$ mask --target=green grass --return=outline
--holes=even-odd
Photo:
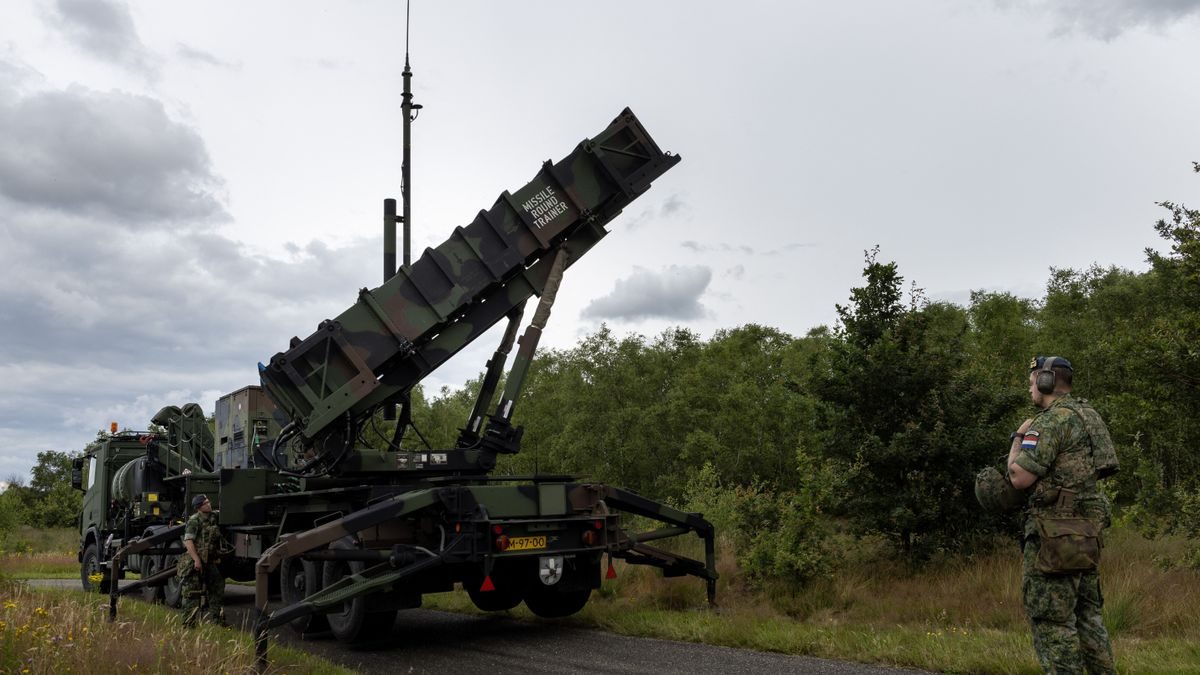
[[[651,570],[618,565],[619,579],[606,583],[582,612],[568,620],[571,624],[625,634],[854,661],[899,665],[952,673],[1039,673],[1020,603],[1020,565],[1014,545],[1001,547],[995,554],[939,562],[915,575],[888,561],[868,541],[834,578],[802,588],[779,586],[763,590],[746,588],[731,553],[723,547],[719,562],[721,607],[716,611],[705,610],[703,584],[695,579],[661,579]],[[1101,575],[1105,594],[1105,622],[1111,633],[1121,673],[1200,672],[1200,574],[1188,569],[1164,568],[1160,561],[1180,558],[1188,543],[1181,539],[1146,540],[1130,530],[1115,529],[1108,534]],[[75,535],[70,531],[42,535],[42,551],[0,554],[0,573],[13,578],[75,578],[79,572],[74,551],[54,553]],[[426,596],[426,607],[461,612],[478,613],[464,592]],[[509,614],[523,620],[538,621],[522,606]],[[141,611],[142,603],[128,603],[132,611]]]
[[[178,612],[154,604],[124,603],[119,621],[107,622],[107,599],[73,591],[25,588],[23,584],[5,583],[0,586],[0,672],[61,673],[97,673],[168,672],[198,674],[218,672],[252,672],[254,653],[251,636],[234,630],[206,626],[194,629],[182,628]],[[269,672],[308,675],[342,675],[352,672],[308,653],[273,644]]]
[[[1020,565],[1015,546],[1007,546],[990,555],[944,561],[913,575],[896,563],[881,562],[878,552],[865,552],[829,580],[802,588],[776,587],[764,590],[744,588],[732,555],[723,550],[718,567],[722,575],[716,612],[705,609],[703,583],[693,579],[662,579],[648,569],[618,565],[618,580],[606,584],[570,623],[626,635],[643,636],[843,660],[904,666],[949,673],[1039,673],[1020,601]],[[1187,544],[1179,540],[1148,541],[1129,531],[1114,531],[1109,538],[1101,574],[1106,597],[1105,620],[1112,636],[1120,673],[1200,673],[1200,575],[1187,569],[1162,569],[1157,562]],[[478,613],[464,592],[426,597],[426,607],[461,612]],[[523,620],[538,621],[522,606],[509,614]]]

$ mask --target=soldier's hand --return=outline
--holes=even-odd
[[[197,560],[193,559],[193,564],[195,572],[196,571],[200,571],[202,566],[201,567],[201,563]]]

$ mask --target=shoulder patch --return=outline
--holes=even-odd
[[[1021,445],[1022,450],[1032,450],[1036,448],[1041,434],[1035,430],[1030,430],[1025,433]]]

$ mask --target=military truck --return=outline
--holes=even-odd
[[[462,587],[485,612],[511,609],[523,602],[538,617],[562,617],[578,612],[612,569],[613,558],[661,568],[666,576],[692,575],[705,580],[710,603],[715,596],[714,531],[700,514],[683,512],[617,487],[595,484],[567,475],[494,476],[498,456],[519,452],[524,429],[512,424],[513,412],[565,271],[607,235],[606,225],[681,158],[661,151],[634,114],[626,108],[602,131],[555,164],[547,160],[531,181],[513,193],[503,192],[493,206],[373,289],[361,289],[354,305],[259,366],[261,387],[247,387],[217,401],[214,436],[196,404],[162,409],[146,433],[118,433],[88,449],[76,486],[88,490],[81,525],[80,560],[83,585],[110,592],[110,616],[115,616],[118,593],[139,591],[171,600],[172,565],[192,494],[210,496],[229,546],[221,569],[233,579],[254,579],[260,655],[265,661],[266,629],[287,623],[300,632],[327,631],[340,640],[360,641],[390,630],[397,610],[420,606],[422,595]],[[404,442],[411,420],[410,391],[431,372],[502,319],[508,322],[454,448],[430,448]],[[386,444],[366,444],[362,432],[380,415],[400,408],[396,432]],[[704,543],[703,562],[647,543],[692,534]],[[518,341],[525,304],[537,295],[533,318]],[[120,590],[112,580],[133,569],[143,578]],[[635,533],[628,514],[658,526]],[[393,202],[385,206],[385,223],[398,220]],[[271,588],[278,583],[281,604],[271,609]],[[503,369],[515,343],[519,346],[506,378]]]

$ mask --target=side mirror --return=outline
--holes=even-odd
[[[83,474],[84,458],[76,458],[72,460],[71,484],[74,489],[83,491]]]

